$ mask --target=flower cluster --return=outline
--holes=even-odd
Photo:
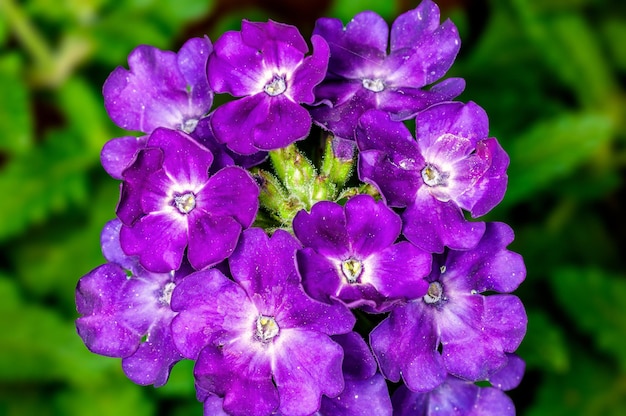
[[[495,138],[489,137],[487,115],[477,104],[454,101],[466,86],[461,78],[441,79],[452,65],[461,44],[452,22],[440,22],[439,8],[430,0],[425,0],[416,8],[398,17],[390,28],[375,12],[358,13],[345,27],[338,19],[319,18],[308,45],[296,27],[274,22],[242,22],[241,30],[224,33],[214,44],[207,38],[190,38],[177,53],[139,45],[128,57],[129,70],[119,66],[106,80],[103,90],[106,111],[119,127],[142,134],[111,139],[103,148],[101,158],[104,169],[121,183],[116,218],[105,225],[100,242],[106,262],[80,279],[76,290],[77,331],[92,352],[121,359],[124,372],[135,384],[164,386],[172,367],[183,358],[195,361],[193,379],[205,415],[412,415],[416,414],[513,415],[515,407],[504,392],[519,385],[525,365],[514,353],[525,335],[527,320],[523,305],[513,292],[526,276],[522,256],[507,249],[514,236],[508,224],[475,220],[499,204],[506,190],[508,157]],[[214,94],[226,94],[224,104],[213,107]]]

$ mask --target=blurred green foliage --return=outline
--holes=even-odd
[[[113,216],[119,186],[99,168],[99,153],[104,142],[123,133],[106,116],[100,91],[105,78],[117,65],[125,65],[128,52],[141,43],[175,51],[188,37],[208,34],[214,41],[224,30],[237,29],[242,18],[299,22],[309,31],[317,17],[325,15],[347,20],[360,10],[373,9],[391,21],[395,15],[417,5],[417,1],[320,1],[318,5],[286,0],[233,2],[214,0],[22,0],[0,0],[0,276],[0,415],[201,415],[201,406],[195,400],[189,361],[175,366],[169,385],[159,389],[135,386],[123,376],[119,360],[100,357],[88,352],[75,332],[74,286],[80,277],[103,262],[99,245],[99,229]],[[626,3],[620,0],[440,0],[443,17],[451,17],[460,29],[463,48],[449,75],[466,78],[467,89],[459,99],[475,101],[489,113],[492,133],[510,154],[510,187],[504,201],[486,219],[510,223],[518,235],[511,248],[525,256],[528,278],[517,293],[525,303],[529,317],[528,334],[518,353],[527,361],[527,375],[519,388],[511,392],[521,415],[626,415],[626,270],[623,259],[626,240]]]

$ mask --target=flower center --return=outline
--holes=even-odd
[[[362,84],[365,89],[375,92],[380,92],[384,90],[385,86],[383,80],[380,78],[372,79],[368,79],[366,78],[362,80]]]
[[[433,187],[438,186],[446,186],[449,175],[447,172],[442,172],[436,167],[434,165],[428,164],[421,170],[421,175],[426,185]]]
[[[171,302],[171,299],[173,291],[176,285],[172,282],[168,282],[163,288],[160,296],[158,299],[159,303],[164,306],[169,306]]]
[[[187,214],[193,210],[196,206],[196,202],[195,195],[190,192],[174,197],[174,203],[179,212],[183,214]]]
[[[268,95],[272,96],[276,96],[281,94],[285,92],[286,88],[286,84],[284,78],[280,76],[275,76],[272,81],[265,85],[264,90]]]
[[[362,263],[355,259],[351,258],[342,262],[341,267],[342,272],[345,277],[350,284],[356,283],[358,278],[362,274],[363,267]]]
[[[423,299],[425,303],[430,304],[434,304],[442,300],[443,296],[443,288],[440,282],[436,281],[430,283],[428,289],[427,294],[424,295]]]
[[[279,331],[279,328],[274,318],[270,316],[259,315],[256,322],[256,338],[263,342],[268,342],[278,335]]]
[[[180,130],[188,134],[192,133],[195,129],[199,121],[200,120],[194,119],[189,119],[180,124]]]

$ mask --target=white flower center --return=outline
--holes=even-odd
[[[190,192],[174,197],[174,203],[179,212],[183,214],[187,214],[193,210],[196,206],[196,202],[195,195]]]
[[[256,338],[260,341],[264,342],[268,342],[278,335],[279,331],[279,327],[276,322],[274,318],[270,316],[259,315],[256,322]]]
[[[265,85],[264,90],[268,95],[272,96],[276,96],[281,94],[285,92],[286,88],[286,84],[284,78],[280,76],[275,76],[272,81]]]
[[[442,300],[443,294],[443,288],[440,282],[436,281],[430,283],[428,289],[427,294],[424,295],[423,299],[425,303],[430,304],[434,304]]]
[[[190,119],[183,121],[180,126],[180,130],[188,134],[192,133],[195,129],[199,121],[200,120],[194,119]]]
[[[436,166],[429,164],[421,170],[421,175],[426,185],[433,187],[438,186],[446,186],[449,175],[447,172],[441,172]]]
[[[355,259],[351,258],[342,262],[341,267],[342,272],[345,277],[350,284],[356,283],[358,278],[362,274],[363,267],[362,263]]]
[[[161,295],[158,300],[160,304],[164,305],[169,307],[169,306],[171,302],[172,293],[176,285],[172,282],[168,282],[163,288],[161,294]]]
[[[380,92],[384,90],[385,86],[383,80],[380,78],[372,79],[368,79],[366,78],[362,80],[362,84],[365,89],[375,92]]]

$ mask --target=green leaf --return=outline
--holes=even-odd
[[[240,31],[241,27],[242,19],[247,19],[251,21],[268,21],[268,14],[265,10],[251,6],[240,7],[235,9],[230,12],[223,15],[220,18],[211,29],[208,34],[211,40],[214,42],[224,33],[228,31]],[[217,94],[215,98],[214,106],[222,104],[221,100],[228,99],[226,94]]]
[[[169,398],[191,398],[195,397],[195,393],[193,371],[195,361],[189,360],[182,360],[175,365],[172,369],[167,384],[157,389],[156,392],[160,397]]]
[[[548,315],[539,310],[528,309],[528,327],[526,335],[522,343],[516,353],[526,361],[528,371],[532,369],[560,373],[564,372],[569,369],[570,364],[569,351],[565,335],[562,329],[551,320]]]
[[[623,71],[626,71],[626,49],[624,46],[624,39],[626,39],[626,21],[622,18],[613,17],[607,20],[602,27],[602,34],[603,32],[605,42],[616,66]]]
[[[52,2],[45,0],[29,0],[26,4],[24,8],[28,15],[49,22],[54,22],[61,26],[65,27],[82,22],[88,22],[94,19],[99,13],[101,8],[109,0],[66,0],[59,2]]]
[[[93,155],[99,155],[102,148],[105,143],[112,138],[113,132],[112,124],[108,118],[103,103],[103,99],[99,88],[97,92],[92,89],[82,78],[74,77],[69,79],[58,91],[58,104],[67,118],[68,127],[76,136],[81,138],[86,147],[83,151],[91,153]]]
[[[9,31],[8,29],[8,25],[6,19],[4,15],[0,15],[0,46],[4,46],[7,41]]]
[[[594,31],[581,13],[568,12],[552,13],[542,13],[537,11],[525,0],[515,0],[513,4],[523,25],[525,31],[554,73],[577,94],[581,103],[590,108],[605,108],[617,86]]]
[[[22,302],[18,307],[2,308],[3,318],[0,322],[0,383],[14,382],[13,383],[65,381],[79,385],[87,380],[96,381],[111,375],[111,366],[119,367],[119,360],[104,359],[89,352],[83,344],[77,333],[73,322],[65,321],[53,310]]]
[[[142,43],[164,49],[170,48],[173,33],[169,30],[164,30],[159,23],[146,12],[140,11],[132,11],[116,8],[113,12],[102,17],[91,29],[94,39],[96,53],[93,59],[111,65],[110,72],[117,66],[126,66],[128,54],[136,47]]]
[[[33,141],[33,122],[31,113],[29,92],[26,84],[22,76],[23,68],[20,56],[14,54],[8,54],[0,59],[0,101],[0,150],[11,154],[16,153],[21,154],[32,148]]]
[[[335,0],[326,15],[338,18],[345,24],[346,24],[357,14],[363,11],[369,10],[377,13],[388,21],[392,19],[397,15],[396,2],[392,1],[364,0]]]
[[[581,351],[572,357],[572,368],[568,372],[561,374],[544,373],[540,385],[536,387],[537,395],[530,407],[524,412],[524,416],[621,416],[626,414],[626,379],[624,374],[619,374],[595,357],[591,357]]]
[[[562,268],[556,271],[550,281],[554,289],[557,299],[564,309],[581,330],[587,333],[599,349],[615,357],[620,365],[622,370],[626,370],[626,314],[626,275],[612,275],[600,269],[592,268],[583,269],[579,268]]]
[[[0,205],[0,242],[24,230],[33,223],[41,223],[52,214],[64,211],[71,205],[80,205],[86,202],[88,193],[87,169],[96,164],[98,155],[85,151],[80,139],[70,133],[59,131],[53,131],[42,146],[27,154],[11,159],[0,173],[0,193],[4,198],[4,203]]]
[[[101,183],[96,183],[87,196],[88,202],[80,215],[75,214],[56,218],[55,222],[41,230],[32,231],[28,238],[17,239],[9,249],[10,256],[21,279],[21,284],[31,293],[38,297],[47,298],[56,298],[59,302],[58,309],[71,313],[74,309],[74,290],[79,278],[105,261],[101,253],[100,234],[105,223],[115,217],[115,207],[119,194],[117,181],[108,178]]]
[[[112,380],[106,384],[95,384],[86,379],[83,386],[65,390],[55,396],[53,404],[58,416],[109,416],[113,415],[122,416],[153,416],[157,414],[155,401],[147,395],[146,387],[138,386],[127,380]]]
[[[0,311],[8,311],[17,309],[21,301],[18,288],[15,284],[15,281],[2,273],[0,273],[0,299],[2,299],[2,302],[0,302]]]
[[[614,126],[610,118],[601,115],[590,113],[580,113],[578,114],[564,114],[549,120],[536,124],[520,136],[512,140],[507,150],[511,159],[508,171],[509,181],[507,192],[503,204],[509,205],[530,197],[538,191],[547,188],[557,180],[570,174],[579,166],[589,160],[598,149],[605,145],[612,138]]]
[[[196,20],[200,20],[212,10],[215,4],[215,0],[165,0],[158,2],[158,6],[154,9],[162,11],[161,15],[170,19],[177,24],[181,24],[188,21]]]

